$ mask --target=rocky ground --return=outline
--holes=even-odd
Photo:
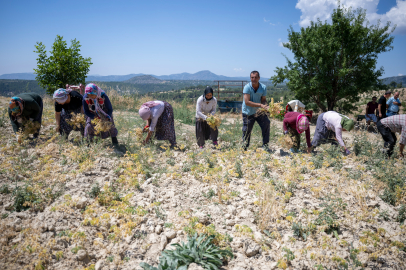
[[[115,119],[120,132],[120,147],[114,148],[107,142],[95,142],[89,145],[79,143],[74,133],[67,142],[54,134],[52,106],[46,106],[41,138],[36,142],[28,140],[22,145],[17,144],[8,122],[1,128],[0,179],[0,269],[141,269],[139,263],[157,264],[162,251],[175,248],[171,244],[187,241],[187,234],[202,233],[214,235],[216,245],[232,250],[234,258],[224,262],[223,269],[401,269],[406,268],[406,228],[401,222],[406,191],[405,176],[394,172],[404,172],[405,162],[399,159],[389,161],[367,153],[369,145],[379,146],[380,136],[355,132],[346,135],[346,143],[358,149],[359,155],[342,156],[337,149],[327,146],[312,154],[289,155],[276,142],[280,132],[280,121],[274,124],[271,132],[274,152],[268,153],[259,147],[261,134],[257,128],[249,151],[241,151],[237,146],[241,126],[231,121],[220,127],[221,149],[215,149],[208,146],[202,151],[196,150],[193,127],[176,123],[178,140],[181,150],[175,151],[158,142],[148,147],[141,146],[136,140],[128,121],[131,116],[139,127],[141,122],[134,113],[118,112]],[[396,183],[391,200],[384,196],[389,184],[383,180],[392,177]],[[202,269],[198,264],[191,264],[188,269]],[[361,137],[370,144],[359,144]],[[386,171],[383,163],[393,167]]]

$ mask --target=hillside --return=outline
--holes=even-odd
[[[388,84],[392,82],[393,81],[395,81],[397,83],[402,83],[404,87],[406,84],[406,75],[403,76],[397,76],[384,78],[382,82],[385,84]]]
[[[124,82],[124,83],[141,84],[156,84],[165,83],[165,81],[163,81],[154,77],[150,75],[142,75],[140,76],[136,76],[129,79],[125,81]]]
[[[165,142],[155,141],[149,146],[142,146],[135,136],[135,127],[141,127],[145,124],[136,113],[121,110],[127,99],[112,97],[115,123],[119,131],[120,147],[113,149],[109,140],[80,143],[80,133],[73,132],[68,142],[55,134],[54,109],[50,100],[46,100],[40,139],[36,142],[28,140],[22,145],[17,145],[6,115],[1,115],[0,142],[0,231],[0,269],[121,269],[125,270],[140,269],[140,262],[156,265],[163,250],[174,250],[173,244],[187,241],[187,236],[195,233],[212,235],[214,245],[232,252],[234,258],[226,258],[222,270],[272,269],[402,269],[406,267],[405,261],[406,227],[400,223],[406,219],[406,185],[404,179],[406,172],[405,160],[384,158],[381,153],[382,141],[380,135],[358,131],[345,133],[343,138],[353,154],[346,157],[334,146],[324,145],[311,154],[290,155],[278,143],[282,125],[280,121],[271,121],[271,154],[261,150],[261,131],[255,126],[248,151],[241,151],[240,144],[242,120],[225,114],[219,130],[221,150],[210,147],[209,142],[203,151],[198,150],[195,141],[194,126],[181,123],[183,117],[194,117],[194,110],[173,102],[177,138],[181,151],[170,150]],[[143,101],[139,100],[136,109]]]

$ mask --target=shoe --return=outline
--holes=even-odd
[[[272,154],[276,151],[270,149],[267,145],[263,145],[265,146],[262,146],[262,149],[268,153],[271,154]]]
[[[298,149],[294,148],[290,148],[290,151],[293,153],[298,153],[299,152]]]

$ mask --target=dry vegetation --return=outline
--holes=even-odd
[[[219,248],[216,253],[226,250],[233,252],[233,259],[224,255],[223,269],[406,269],[406,228],[403,224],[406,217],[406,165],[403,159],[385,159],[381,152],[382,142],[379,135],[359,131],[347,133],[344,138],[354,154],[346,157],[335,147],[327,145],[317,149],[317,154],[284,155],[277,141],[282,133],[281,122],[271,121],[271,148],[277,151],[271,155],[261,149],[260,130],[256,124],[253,132],[252,145],[247,152],[240,149],[241,121],[224,121],[228,116],[224,115],[219,129],[221,150],[215,149],[198,150],[195,141],[194,127],[175,121],[177,138],[181,151],[171,151],[166,143],[154,141],[150,145],[142,146],[140,142],[142,122],[136,113],[126,110],[114,112],[115,124],[119,131],[119,141],[127,151],[112,149],[110,140],[81,143],[79,132],[73,132],[68,141],[56,134],[53,106],[46,101],[40,138],[36,142],[26,139],[20,146],[16,141],[5,112],[0,117],[0,269],[141,269],[140,262],[156,265],[163,250],[174,250],[172,244],[184,242],[189,234],[211,235],[210,242]],[[122,109],[133,109],[128,100],[117,95],[112,100],[122,101]],[[173,104],[176,111],[181,105]]]

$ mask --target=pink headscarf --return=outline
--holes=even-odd
[[[151,102],[147,102],[142,105],[141,106],[139,110],[139,114],[142,119],[144,120],[148,120],[150,118],[151,114],[150,108],[155,106],[159,104],[158,103],[153,101],[149,101]]]
[[[92,94],[97,96],[93,101],[96,108],[95,112],[100,118],[100,114],[104,116],[109,119],[111,118],[101,109],[100,104],[103,100],[101,97],[101,96],[104,92],[101,88],[96,85],[92,83],[89,83],[85,88],[85,93],[88,95],[87,96],[85,99],[91,100],[90,99],[88,96],[90,94]]]
[[[297,117],[297,120],[296,125],[297,131],[300,135],[302,133],[309,128],[309,121],[308,119],[305,115],[301,114]]]

